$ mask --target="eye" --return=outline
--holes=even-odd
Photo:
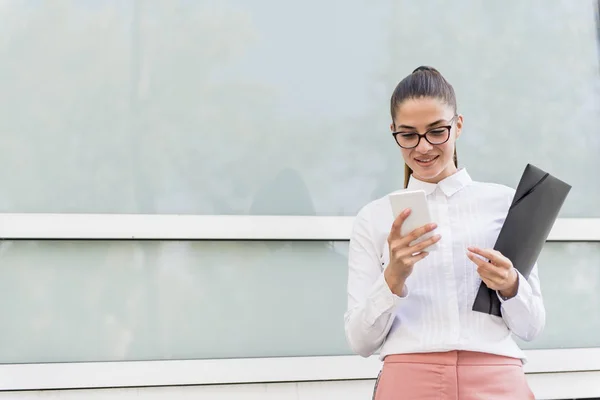
[[[428,132],[429,135],[438,136],[442,136],[446,135],[446,131],[447,132],[445,128],[437,128],[439,129],[434,129]]]
[[[409,139],[412,138],[416,137],[417,135],[416,133],[402,132],[400,132],[399,135],[403,138]]]

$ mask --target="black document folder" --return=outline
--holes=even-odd
[[[528,163],[525,169],[517,188],[511,205],[494,247],[494,249],[500,252],[510,260],[523,277],[527,278],[539,256],[564,202],[570,190],[571,186],[540,169]],[[490,289],[482,282],[475,299],[472,310],[498,316],[501,316],[501,304],[495,291]]]

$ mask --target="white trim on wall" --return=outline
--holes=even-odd
[[[356,400],[372,399],[375,378],[365,380],[321,381],[251,384],[205,385],[121,388],[107,389],[74,389],[43,391],[22,391],[0,392],[0,399],[21,400],[56,400],[75,399],[114,400],[166,399],[191,400],[203,399],[220,400],[329,400],[333,399]],[[549,400],[600,397],[600,371],[584,372],[551,373],[529,374],[526,377],[531,388],[537,399]]]
[[[367,359],[357,356],[329,356],[325,357],[305,357],[205,360],[140,361],[83,363],[17,364],[0,365],[0,391],[17,390],[65,389],[86,388],[133,387],[226,384],[317,381],[374,379],[382,366],[376,355]],[[526,374],[538,374],[595,371],[600,371],[600,348],[580,349],[531,350],[526,352],[529,362],[524,366]]]
[[[58,389],[165,386],[281,382],[326,381],[364,379],[374,379],[382,365],[376,357],[365,359],[357,356],[331,356],[327,357],[308,357],[249,359],[142,361],[31,364],[0,364],[0,391]],[[302,216],[229,216],[161,215],[87,214],[0,214],[0,239],[63,240],[304,240],[349,240],[354,217]],[[548,379],[554,375],[579,379],[585,374],[600,372],[600,348],[583,349],[528,350],[529,363],[525,365],[525,372],[533,379]],[[600,241],[600,218],[557,219],[549,236],[548,241]]]
[[[96,239],[135,240],[333,240],[348,240],[351,233],[354,217],[324,216],[257,216],[237,215],[233,216],[185,215],[104,214],[0,214],[0,239],[74,239],[79,240]],[[549,236],[548,241],[600,241],[600,218],[563,218],[557,220]]]

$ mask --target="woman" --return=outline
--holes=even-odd
[[[425,190],[435,224],[417,229],[405,237],[400,234],[402,224],[411,211],[406,210],[394,221],[387,196],[371,202],[358,213],[350,241],[348,291],[348,309],[345,315],[346,337],[353,351],[367,358],[379,349],[384,365],[375,387],[374,400],[428,399],[512,399],[533,399],[522,369],[525,356],[513,339],[512,334],[528,342],[539,335],[545,325],[545,313],[536,265],[527,279],[520,275],[509,259],[492,249],[508,211],[515,190],[501,185],[473,181],[465,169],[458,169],[455,145],[463,126],[463,116],[457,113],[457,103],[453,88],[438,71],[430,67],[419,67],[397,85],[391,99],[391,130],[405,161],[405,188]],[[475,296],[482,281],[497,293],[501,303],[502,317],[471,311]],[[416,245],[409,244],[433,229],[436,235]],[[422,250],[438,241],[438,249],[429,254]]]

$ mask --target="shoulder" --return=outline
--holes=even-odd
[[[472,186],[480,190],[484,190],[497,195],[514,195],[515,189],[505,185],[496,183],[488,182],[472,181]]]
[[[386,238],[393,221],[393,215],[391,205],[389,201],[389,194],[387,194],[371,201],[362,207],[357,214],[354,223],[354,231],[368,232],[371,237],[375,240],[381,240]]]
[[[515,189],[505,185],[496,183],[487,182],[473,181],[470,186],[473,191],[475,191],[475,195],[482,200],[491,203],[497,203],[502,206],[508,206],[510,205],[515,194]]]
[[[383,196],[373,200],[368,203],[361,208],[357,214],[357,218],[372,219],[370,218],[375,217],[383,212],[390,211],[391,213],[391,206],[388,199],[389,193]]]

